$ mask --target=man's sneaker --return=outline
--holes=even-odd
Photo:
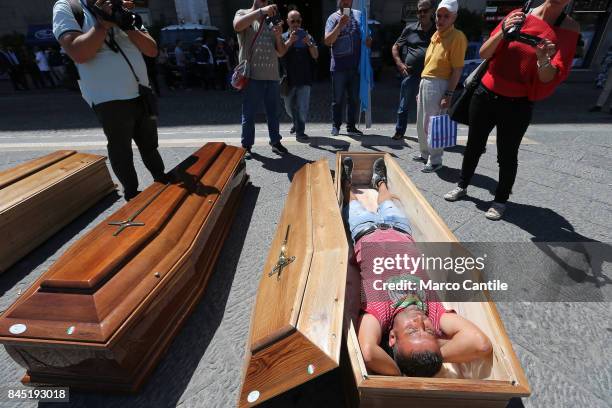
[[[290,130],[290,134],[295,134],[296,132],[295,126],[292,126]]]
[[[128,202],[140,194],[141,192],[142,191],[138,190],[134,192],[124,192],[124,198],[126,202]]]
[[[288,153],[288,150],[282,145],[280,141],[274,144],[270,143],[273,152],[279,155],[283,155]]]
[[[405,136],[398,132],[396,132],[392,138],[394,140],[402,140],[404,137]]]
[[[305,142],[309,140],[310,140],[310,138],[307,134],[303,133],[304,134],[300,134],[296,135],[296,140],[301,142]]]
[[[385,163],[384,158],[379,158],[374,162],[373,166],[372,187],[378,190],[378,187],[381,182],[387,182],[387,171]]]
[[[442,169],[443,165],[441,163],[439,164],[434,164],[428,163],[422,170],[423,173],[432,173]]]
[[[331,135],[334,136],[338,136],[340,132],[340,131],[339,127],[333,126],[331,131]]]
[[[506,209],[506,205],[502,203],[499,203],[494,201],[489,209],[486,213],[485,216],[487,219],[495,221],[500,220],[503,216]]]
[[[347,133],[351,136],[362,136],[364,135],[363,132],[362,132],[354,126],[347,126]]]
[[[250,145],[249,147],[244,147],[245,151],[246,150],[244,158],[246,159],[244,160],[251,160],[252,158],[252,153]]]
[[[459,187],[457,187],[452,190],[444,195],[444,199],[447,201],[454,202],[466,196],[467,196],[467,189]]]
[[[413,161],[421,162],[425,164],[427,163],[427,159],[426,159],[419,153],[415,155],[412,158]]]
[[[342,165],[342,169],[341,180],[343,183],[349,181],[347,182],[352,182],[352,173],[354,164],[353,161],[352,157],[348,156],[343,158]]]

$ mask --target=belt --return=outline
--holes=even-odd
[[[410,233],[400,228],[387,224],[381,223],[383,224],[379,224],[373,225],[361,231],[355,236],[354,241],[355,243],[365,236],[370,234],[374,232],[379,229],[382,230],[392,229],[397,231],[401,233],[408,234]]]
[[[511,102],[515,102],[528,103],[530,102],[528,98],[529,97],[509,97],[501,95],[498,94],[492,91],[487,88],[482,84],[480,86],[489,97],[497,100]]]

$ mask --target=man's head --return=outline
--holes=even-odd
[[[352,8],[352,6],[353,0],[339,0],[338,3],[338,7],[341,8]]]
[[[287,23],[290,30],[295,30],[301,28],[302,22],[302,18],[300,13],[296,10],[293,10],[288,13],[287,19]]]
[[[433,11],[432,4],[430,0],[420,0],[417,5],[417,16],[418,20],[421,25],[427,24],[432,21]]]
[[[447,29],[453,25],[457,17],[458,6],[457,0],[442,0],[439,4],[436,11],[436,27],[438,31],[443,31]]]
[[[442,359],[433,324],[429,318],[420,310],[414,306],[410,306],[398,314],[394,319],[392,328],[389,334],[389,345],[393,351],[393,357],[401,372],[406,376],[421,377],[432,377],[439,371],[442,365]]]

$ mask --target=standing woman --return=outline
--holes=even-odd
[[[448,201],[455,201],[467,195],[467,188],[478,164],[479,159],[486,145],[487,139],[493,128],[497,126],[497,144],[499,171],[499,180],[494,200],[485,217],[491,220],[502,219],[516,177],[518,164],[518,152],[521,141],[531,121],[533,102],[550,96],[558,85],[566,79],[569,73],[578,42],[580,28],[577,22],[563,12],[570,0],[546,0],[543,4],[526,15],[520,11],[513,11],[500,23],[480,49],[480,57],[491,59],[488,71],[483,77],[481,85],[476,89],[470,104],[469,133],[458,186],[443,197]],[[536,47],[516,41],[507,41],[507,33],[511,26],[524,22],[521,32],[539,37],[543,39]]]
[[[426,164],[422,171],[428,173],[435,172],[442,168],[442,162],[443,148],[432,149],[428,145],[427,140],[428,126],[430,117],[437,115],[449,107],[455,89],[462,73],[467,45],[467,37],[453,26],[457,17],[458,5],[457,0],[442,0],[439,4],[436,11],[436,30],[427,49],[417,99],[417,132],[419,141],[420,153],[415,156],[413,160],[420,161]]]

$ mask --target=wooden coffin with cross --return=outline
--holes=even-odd
[[[0,274],[16,262],[115,189],[103,156],[80,153],[73,151],[58,151],[30,161],[10,169],[0,172],[0,234],[2,241],[0,248]]]
[[[445,305],[477,324],[495,344],[492,361],[462,366],[446,365],[437,378],[414,378],[381,376],[367,371],[356,335],[356,329],[360,306],[360,271],[348,260],[349,238],[344,231],[339,204],[342,200],[339,176],[333,182],[327,162],[322,161],[306,166],[295,175],[266,263],[253,311],[250,333],[247,345],[243,382],[238,403],[240,408],[254,406],[337,367],[341,367],[347,405],[358,407],[505,407],[510,398],[530,395],[529,386],[495,307],[493,301],[449,304]],[[373,200],[375,212],[377,192],[369,187],[373,161],[384,156],[388,171],[388,185],[391,192],[399,201],[411,222],[415,240],[426,242],[457,242],[456,238],[391,155],[379,153],[346,153],[337,154],[335,175],[341,174],[341,159],[348,154],[354,159],[353,187],[360,200]],[[341,330],[341,314],[345,318]]]
[[[203,293],[235,214],[243,187],[247,179],[243,149],[219,143],[208,143],[174,169],[174,181],[168,184],[154,183],[106,220],[95,227],[65,252],[0,318],[0,340],[11,357],[27,370],[22,382],[33,384],[49,384],[96,390],[136,391],[156,365]]]

